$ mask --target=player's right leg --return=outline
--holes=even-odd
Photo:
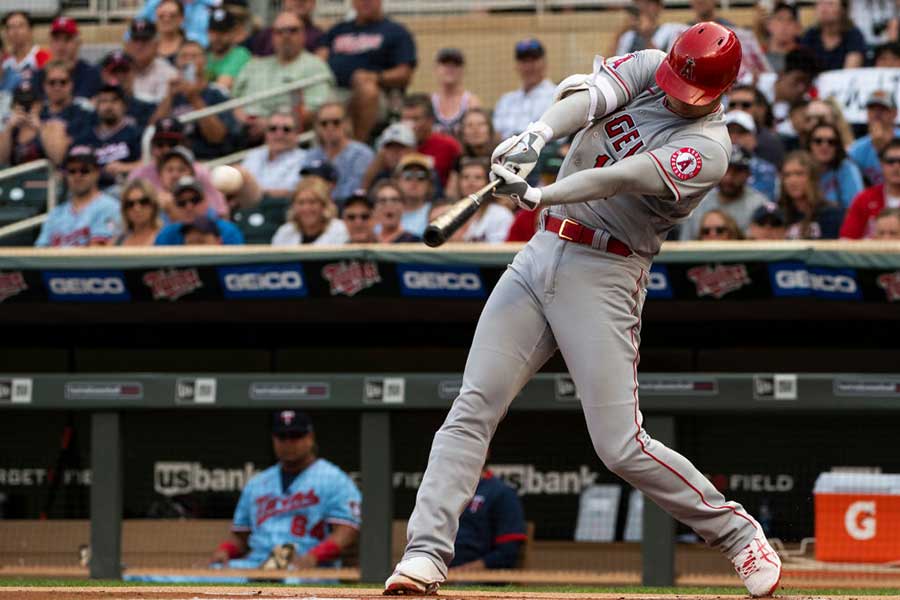
[[[532,294],[529,248],[525,248],[501,278],[489,298],[480,317],[467,361],[460,393],[454,402],[446,419],[434,438],[426,470],[417,495],[416,504],[408,525],[408,543],[403,558],[385,585],[385,594],[420,594],[434,593],[447,576],[447,565],[452,561],[459,517],[474,494],[492,436],[512,400],[523,386],[554,352],[556,345],[537,298]]]

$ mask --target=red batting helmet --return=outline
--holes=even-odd
[[[662,90],[677,99],[692,105],[705,105],[711,103],[729,88],[736,78],[741,64],[742,52],[740,42],[733,31],[715,22],[704,22],[693,25],[678,37],[671,48],[664,62],[660,64],[656,72],[656,81]]]

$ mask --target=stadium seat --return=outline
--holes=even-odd
[[[34,216],[40,212],[36,207],[25,205],[12,206],[6,205],[0,205],[0,227],[2,227]],[[33,246],[39,232],[39,228],[34,228],[0,238],[0,246]]]
[[[268,196],[264,196],[260,203],[255,207],[248,209],[243,209],[235,213],[234,221],[243,233],[246,244],[269,244],[276,231],[285,221],[286,213],[291,203],[290,198],[279,198]]]
[[[0,180],[0,206],[18,207],[23,206],[31,207],[38,211],[42,212],[46,209],[47,197],[47,176],[45,171],[28,173],[15,177]]]

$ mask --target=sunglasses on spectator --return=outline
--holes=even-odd
[[[356,221],[358,220],[363,221],[367,221],[371,218],[371,214],[367,212],[365,213],[347,213],[344,215],[344,219],[350,221]]]
[[[398,202],[402,201],[401,196],[392,194],[387,194],[383,195],[376,196],[376,202],[388,202],[393,201]]]
[[[273,33],[280,35],[291,35],[299,33],[302,29],[299,27],[283,27],[279,28],[273,28]]]
[[[754,102],[750,101],[732,101],[728,103],[729,108],[742,109],[749,109],[754,106]]]
[[[292,125],[268,125],[268,131],[273,133],[278,132],[287,133],[291,133],[294,129]]]
[[[70,79],[47,79],[45,83],[49,86],[54,87],[60,86],[59,87],[67,85],[70,83]]]
[[[900,164],[900,156],[896,156],[892,157],[887,157],[883,158],[881,162],[888,165],[895,165]]]
[[[79,175],[87,175],[93,172],[92,168],[87,166],[83,166],[79,168],[67,168],[67,173],[72,176]]]
[[[204,200],[199,196],[193,195],[189,197],[181,197],[175,200],[175,204],[180,208],[185,208],[190,204],[195,206],[200,204]]]
[[[297,440],[305,438],[309,433],[290,432],[292,433],[282,433],[276,434],[273,436],[282,441],[293,440]]]
[[[144,207],[148,207],[152,204],[151,199],[145,196],[135,199],[128,199],[123,202],[125,210],[129,210],[134,207],[139,205]]]
[[[406,171],[401,174],[402,179],[409,181],[425,181],[429,179],[428,174],[421,171],[416,170],[414,171]]]
[[[318,125],[322,127],[334,126],[336,127],[341,125],[342,119],[323,119],[318,121]]]
[[[811,144],[817,145],[821,144],[825,144],[833,146],[837,145],[837,138],[819,137],[815,137],[811,139]]]
[[[701,235],[711,235],[709,234],[723,235],[727,233],[728,231],[727,227],[723,226],[712,226],[710,227],[702,227],[700,230]]]

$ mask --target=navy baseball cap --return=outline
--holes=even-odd
[[[151,21],[144,19],[134,19],[131,23],[129,28],[130,38],[137,41],[146,41],[154,39],[156,37],[157,31],[156,25]]]
[[[757,225],[763,226],[763,225],[780,227],[786,225],[786,220],[783,212],[775,203],[767,202],[757,208],[752,215],[752,222]]]
[[[210,15],[208,29],[213,31],[224,32],[231,31],[236,26],[237,22],[233,14],[223,8],[216,8]]]
[[[291,409],[287,409],[276,411],[272,416],[272,431],[273,435],[282,435],[286,434],[305,435],[313,431],[313,426],[311,420],[305,413]]]
[[[515,58],[518,60],[533,58],[539,58],[545,56],[545,49],[541,42],[538,39],[532,38],[519,41],[515,46]]]
[[[91,147],[86,145],[73,145],[68,151],[63,162],[63,166],[67,166],[70,162],[79,162],[94,166],[98,165],[98,161],[95,150]]]
[[[332,183],[336,183],[338,179],[338,173],[332,164],[326,161],[320,160],[315,160],[301,168],[300,173],[301,176],[311,175],[318,176],[327,181]]]

